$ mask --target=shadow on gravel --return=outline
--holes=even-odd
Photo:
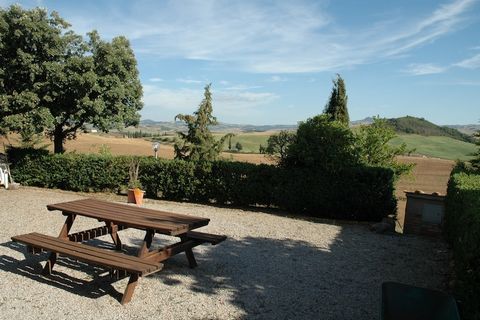
[[[88,274],[88,279],[82,279],[77,277],[73,277],[65,273],[57,271],[55,267],[51,275],[42,275],[43,268],[42,264],[47,260],[48,256],[47,252],[35,255],[28,253],[25,246],[12,241],[0,244],[0,245],[25,254],[25,260],[18,260],[6,255],[0,255],[0,269],[4,271],[23,276],[42,283],[54,286],[72,293],[94,299],[105,295],[109,295],[120,301],[123,293],[118,292],[111,284],[117,280],[112,279],[107,272],[106,276],[105,274],[108,270],[77,261],[66,257],[59,257],[55,266],[62,266]]]
[[[230,292],[226,301],[219,300],[218,304],[233,304],[243,311],[246,319],[378,319],[380,312],[381,282],[386,281],[394,281],[434,288],[441,288],[443,284],[441,280],[445,276],[447,263],[447,251],[436,251],[436,242],[424,239],[408,238],[392,235],[381,235],[370,233],[365,227],[353,226],[344,226],[333,242],[322,247],[314,246],[308,242],[291,239],[280,239],[249,237],[238,239],[229,238],[219,245],[210,247],[202,254],[197,253],[198,268],[192,270],[187,267],[186,259],[182,254],[166,262],[164,270],[154,275],[167,285],[186,285],[176,280],[176,275],[180,274],[194,279],[194,283],[189,289],[206,295],[216,295],[223,292],[219,297],[225,298],[225,291]]]
[[[255,319],[378,319],[380,310],[380,286],[383,281],[396,281],[430,288],[443,289],[443,281],[448,270],[448,252],[442,242],[412,237],[373,234],[361,226],[344,226],[338,228],[338,233],[333,241],[316,247],[309,242],[286,238],[280,239],[261,237],[230,238],[216,246],[206,246],[204,250],[194,249],[198,264],[197,268],[190,270],[184,253],[167,260],[162,271],[150,276],[169,286],[188,286],[192,292],[219,297],[217,304],[234,305],[245,315],[241,318]],[[55,286],[76,294],[93,298],[108,294],[120,300],[121,294],[111,286],[113,280],[100,274],[106,271],[66,258],[59,259],[59,264],[87,273],[91,280],[82,280],[54,270],[52,276],[41,276],[41,263],[46,260],[46,255],[34,256],[27,254],[25,260],[20,261],[5,255],[0,256],[0,269]],[[13,242],[8,242],[0,245],[26,253],[25,247]],[[185,276],[193,280],[193,284],[184,284],[177,275]],[[110,247],[109,243],[100,241],[96,245]],[[135,241],[127,251],[139,244]]]

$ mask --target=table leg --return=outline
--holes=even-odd
[[[116,247],[116,250],[121,251],[122,249],[122,243],[118,234],[118,225],[115,224],[111,222],[107,224],[107,226],[108,228],[112,239]]]
[[[121,303],[123,305],[129,302],[131,299],[133,295],[134,291],[139,279],[139,275],[137,274],[132,274],[129,279],[129,281],[126,288],[122,298]]]
[[[197,263],[193,253],[192,248],[189,248],[185,250],[185,253],[188,260],[189,266],[191,268],[195,268],[197,265]]]
[[[142,246],[139,250],[137,256],[140,257],[141,257],[148,253],[150,247],[155,233],[153,230],[147,230]]]
[[[68,234],[72,226],[75,219],[76,215],[70,213],[67,217],[58,237],[59,238],[64,239],[68,239]],[[51,252],[45,266],[43,270],[43,274],[51,274],[54,265],[57,259],[58,255],[57,253]]]

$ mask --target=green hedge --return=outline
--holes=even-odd
[[[364,220],[377,221],[386,216],[395,212],[396,204],[393,186],[394,173],[391,169],[359,167],[347,170],[332,176],[322,172],[303,169],[286,169],[264,164],[258,165],[240,162],[220,161],[208,163],[199,163],[176,160],[155,159],[151,157],[141,157],[139,178],[146,192],[146,197],[199,202],[211,202],[239,206],[261,205],[282,208],[294,213],[339,219]],[[127,183],[130,157],[116,156],[73,154],[54,155],[42,153],[28,153],[11,148],[9,156],[13,160],[12,173],[15,180],[25,185],[89,192],[104,191],[120,191]]]
[[[460,172],[458,169],[453,171],[448,184],[448,189],[446,201],[446,214],[445,229],[448,240],[453,247],[456,277],[457,281],[455,290],[461,302],[461,307],[464,319],[480,319],[480,204],[480,174],[476,174],[467,172]]]

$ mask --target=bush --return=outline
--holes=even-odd
[[[369,220],[377,221],[395,211],[396,204],[393,189],[394,172],[390,169],[370,167],[352,167],[330,175],[319,169],[305,168],[289,168],[229,161],[197,162],[178,160],[155,159],[151,157],[140,157],[140,166],[139,179],[146,191],[147,197],[164,199],[244,206],[271,206],[289,210],[293,213],[338,219]],[[117,191],[127,185],[130,157],[117,157],[105,155],[63,154],[31,154],[17,150],[16,160],[12,165],[12,173],[17,181],[25,185],[80,191]]]
[[[305,167],[319,169],[333,174],[347,168],[355,166],[359,164],[358,155],[354,146],[355,138],[352,132],[348,127],[341,123],[336,121],[331,121],[327,115],[320,115],[308,119],[304,122],[300,123],[295,138],[287,149],[287,154],[283,162],[279,163],[285,166],[291,168]]]
[[[448,240],[453,248],[455,267],[456,281],[455,291],[461,301],[461,310],[465,319],[480,319],[480,296],[478,290],[480,286],[480,175],[469,172],[463,172],[462,166],[458,166],[452,173],[448,185],[448,189],[446,203],[445,229]]]

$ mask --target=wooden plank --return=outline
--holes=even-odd
[[[138,219],[143,220],[147,220],[151,223],[149,224],[156,223],[162,224],[168,227],[173,227],[179,224],[182,225],[188,224],[189,229],[197,228],[208,224],[209,219],[205,218],[191,216],[138,207],[92,199],[83,199],[74,201],[49,205],[46,207],[50,210],[58,210],[70,212],[76,212],[83,215],[88,213],[89,216],[96,217],[100,214],[104,218],[113,218],[115,217],[123,219],[131,218],[133,220]]]
[[[190,248],[190,249],[202,243],[194,240],[187,240],[167,246],[163,248],[150,251],[141,257],[145,259],[145,260],[149,260],[155,262],[161,262],[166,260],[175,255],[185,251]]]
[[[205,218],[181,214],[174,213],[127,205],[118,203],[103,201],[95,199],[85,199],[50,205],[46,206],[50,210],[63,210],[64,206],[68,206],[72,204],[80,204],[83,206],[92,206],[96,209],[106,209],[119,214],[138,215],[142,216],[159,217],[166,221],[170,221],[175,223],[190,224],[194,225],[198,222],[209,221],[209,219]]]
[[[152,228],[160,233],[172,235],[176,235],[184,233],[191,228],[189,225],[180,223],[175,224],[170,222],[165,222],[161,219],[157,217],[148,217],[134,216],[126,214],[116,213],[111,210],[93,207],[89,208],[77,203],[71,203],[67,206],[59,207],[59,209],[66,213],[76,214],[98,219],[107,222],[114,222],[117,224],[124,225],[128,227],[132,227],[146,230],[147,229]],[[208,221],[203,221],[202,224],[208,224]]]
[[[102,226],[100,227],[99,227],[71,234],[70,233],[68,237],[70,241],[80,242],[89,240],[98,237],[109,234],[110,233],[109,228],[108,226]],[[127,229],[126,227],[122,226],[118,226],[118,231],[122,230]]]
[[[70,250],[92,255],[93,256],[97,254],[99,257],[108,256],[112,261],[116,261],[120,263],[131,264],[135,264],[142,263],[150,265],[150,263],[142,260],[137,257],[123,254],[108,250],[95,247],[88,245],[80,244],[73,242],[64,240],[60,241],[56,238],[36,233],[30,233],[32,234],[21,235],[23,236],[12,237],[12,239],[15,238],[25,237],[26,239],[30,239],[39,243],[43,242],[51,245],[60,247],[66,250]]]
[[[60,254],[72,257],[85,262],[113,268],[125,270],[131,273],[138,273],[142,274],[161,269],[161,264],[148,261],[135,257],[90,246],[40,234],[32,233],[24,235],[12,237],[12,240],[29,244],[30,245],[39,246],[45,250],[54,251]]]
[[[225,235],[218,235],[194,231],[188,231],[186,235],[187,238],[200,240],[211,243],[213,245],[215,245],[227,239]]]
[[[122,215],[129,216],[133,218],[137,218],[161,221],[162,223],[175,225],[179,224],[183,225],[188,224],[190,228],[197,228],[206,225],[210,220],[207,218],[203,218],[179,214],[144,208],[109,202],[92,199],[86,199],[75,202],[77,203],[70,202],[70,204],[77,205],[81,203],[82,207],[92,209],[93,211],[98,210],[106,211],[110,213],[114,213],[118,215]]]
[[[86,255],[92,258],[106,259],[112,262],[106,266],[113,267],[123,267],[121,268],[132,267],[137,268],[142,264],[149,269],[152,265],[144,261],[128,261],[129,258],[139,259],[138,258],[124,255],[119,257],[112,255],[110,251],[104,249],[100,249],[85,245],[75,243],[76,246],[70,247],[61,242],[63,241],[53,237],[45,238],[40,238],[33,236],[35,237],[25,237],[19,241],[22,242],[35,243],[35,245],[40,246],[46,250],[53,250],[59,253],[72,256],[73,255]],[[116,264],[112,265],[112,263]]]

